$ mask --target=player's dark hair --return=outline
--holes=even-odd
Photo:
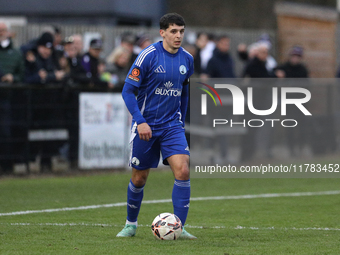
[[[161,17],[160,22],[160,29],[165,30],[171,25],[175,24],[179,26],[185,26],[185,22],[183,17],[180,15],[176,13],[168,13]]]

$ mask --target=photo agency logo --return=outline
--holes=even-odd
[[[262,117],[251,119],[243,119],[237,118],[237,120],[233,119],[217,118],[213,118],[212,126],[215,127],[218,125],[227,125],[231,127],[238,125],[238,126],[249,127],[262,127],[267,123],[274,127],[275,123],[279,123],[284,127],[296,127],[299,122],[295,119],[289,119],[267,118],[265,117],[273,114],[277,109],[280,102],[280,112],[281,116],[287,116],[287,105],[293,105],[307,117],[312,115],[307,109],[304,104],[310,101],[311,97],[310,91],[304,88],[298,87],[272,87],[271,94],[272,103],[270,109],[256,109],[254,105],[254,98],[253,87],[247,87],[247,98],[241,89],[235,85],[229,84],[214,84],[213,87],[205,83],[197,82],[205,87],[197,87],[206,93],[201,95],[201,115],[208,115],[207,96],[208,94],[217,107],[218,105],[214,96],[215,95],[219,101],[221,107],[223,106],[220,94],[223,94],[222,89],[227,90],[231,93],[232,101],[232,116],[245,116],[245,107],[247,106],[250,113],[256,116],[262,116]],[[289,98],[290,94],[299,95],[299,98]],[[280,101],[279,100],[278,92],[280,89],[281,95]],[[216,89],[222,92],[217,93]],[[212,94],[209,90],[213,92]]]

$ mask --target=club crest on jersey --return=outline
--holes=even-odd
[[[181,65],[179,68],[180,73],[183,75],[187,73],[187,69],[186,68],[184,65]]]

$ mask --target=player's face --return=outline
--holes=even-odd
[[[166,30],[160,30],[160,33],[163,38],[163,46],[164,46],[166,50],[170,51],[171,53],[175,53],[181,46],[184,36],[185,27],[183,26],[179,26],[175,24],[171,24]]]

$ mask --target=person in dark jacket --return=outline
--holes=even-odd
[[[229,53],[230,45],[230,39],[227,35],[222,35],[218,37],[216,44],[216,48],[214,49],[212,58],[209,61],[205,73],[211,78],[235,78],[234,71],[233,61]],[[215,155],[215,162],[219,164],[223,163],[227,163],[226,159],[227,155],[228,145],[228,138],[224,135],[217,135],[214,140],[218,142],[220,149],[220,155]],[[220,156],[220,158],[217,157]]]
[[[230,45],[230,39],[227,35],[223,35],[219,37],[218,37],[215,50],[214,50],[212,58],[209,60],[206,71],[210,78],[233,78],[235,77],[234,70],[234,66],[233,61],[229,53]]]
[[[302,62],[303,56],[303,48],[299,46],[295,46],[290,50],[289,54],[288,61],[281,65],[277,67],[277,70],[283,70],[285,74],[285,78],[308,78],[308,71],[306,67]]]
[[[287,144],[291,154],[291,156],[311,156],[311,145],[310,143],[312,134],[311,133],[311,126],[313,126],[309,120],[302,114],[300,110],[288,104],[287,109],[287,115],[289,118],[297,120],[299,124],[297,127],[290,129],[285,129],[286,137]],[[288,59],[285,63],[277,67],[277,69],[283,71],[286,78],[308,78],[309,76],[306,66],[302,63],[303,59],[303,48],[299,46],[295,46],[290,49]],[[292,79],[288,82],[293,81],[292,86],[295,86],[294,81],[297,79]],[[295,95],[291,95],[294,97]]]
[[[26,53],[25,72],[25,82],[35,84],[42,84],[59,82],[63,80],[65,76],[65,72],[57,69],[55,65],[52,57],[53,37],[50,33],[46,32],[39,38],[37,42],[37,46],[36,50],[29,51]]]
[[[52,56],[53,63],[59,71],[61,68],[59,65],[59,60],[63,55],[63,49],[62,45],[58,44],[59,39],[60,35],[60,30],[53,28],[51,28],[47,27],[40,37],[32,39],[27,43],[21,46],[20,49],[23,55],[26,56],[27,53],[31,51],[36,53],[37,47],[37,43],[41,37],[42,36],[47,33],[51,35],[52,36],[53,44],[51,56]],[[55,42],[55,38],[57,38],[57,42]]]
[[[102,40],[100,39],[92,39],[90,43],[90,47],[88,52],[83,55],[82,60],[82,65],[86,72],[87,77],[90,78],[91,84],[95,86],[98,86],[106,88],[109,86],[109,83],[100,79],[100,76],[98,68],[99,66],[100,54],[102,50],[103,44]]]
[[[69,84],[76,85],[89,85],[91,82],[91,77],[88,77],[87,72],[83,66],[82,63],[82,57],[78,56],[78,52],[74,37],[70,36],[71,37],[67,37],[63,40],[62,44],[64,48],[64,57],[66,57],[68,70]]]
[[[241,156],[243,161],[250,160],[254,156],[260,156],[264,155],[265,156],[270,157],[271,135],[271,129],[264,127],[260,129],[250,128],[246,135],[242,135],[242,154]],[[245,68],[244,72],[242,76],[249,78],[276,78],[278,77],[283,78],[284,74],[281,70],[277,70],[276,73],[268,71],[266,64],[267,59],[268,55],[268,46],[263,43],[258,43],[255,55],[248,63]],[[271,88],[263,85],[263,80],[259,80],[258,84],[257,79],[253,79],[252,88],[253,86],[254,100],[254,105],[259,109],[269,109],[271,104]],[[246,119],[250,119],[254,116],[247,110],[246,115]]]
[[[268,54],[268,48],[264,45],[258,45],[256,55],[250,60],[246,66],[242,76],[244,77],[255,78],[265,78],[274,77],[274,74],[269,72],[266,67],[266,61]]]

